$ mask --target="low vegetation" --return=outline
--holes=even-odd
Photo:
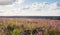
[[[28,23],[25,22],[27,21],[22,21],[25,23],[21,24],[16,23],[15,19],[14,21],[9,21],[9,23],[8,24],[4,24],[3,21],[0,21],[2,24],[0,24],[0,35],[60,35],[60,30],[56,27],[60,27],[60,26],[56,25],[57,26],[47,24],[47,23],[42,24],[41,22],[41,24],[33,21],[31,22],[35,22],[34,23],[30,23],[31,21],[29,23],[27,20]]]

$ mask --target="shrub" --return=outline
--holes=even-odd
[[[21,35],[20,30],[18,29],[14,29],[12,33],[12,35]]]

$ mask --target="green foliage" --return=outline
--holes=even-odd
[[[49,33],[50,35],[54,35],[55,33],[55,31],[53,30],[51,31],[49,31]]]
[[[29,24],[24,24],[24,27],[27,31],[29,29],[30,31],[31,27]]]
[[[20,30],[18,29],[14,29],[12,33],[12,35],[21,35]]]

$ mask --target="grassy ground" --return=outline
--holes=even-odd
[[[27,18],[0,18],[0,35],[38,35],[39,32],[42,32],[43,35],[49,35],[47,34],[52,35],[60,35],[60,20],[56,20],[48,19],[42,19],[38,18],[40,19]]]

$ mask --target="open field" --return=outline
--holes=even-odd
[[[42,32],[42,35],[60,35],[60,20],[54,20],[54,19],[42,19],[43,18],[33,19],[33,18],[0,18],[0,35],[39,35],[39,32]],[[26,32],[24,33],[24,31],[28,31],[29,30],[30,32],[27,33],[27,34],[26,34]],[[32,33],[35,30],[36,30],[35,33]],[[43,31],[42,29],[44,29]],[[41,30],[42,30],[42,31]],[[43,32],[44,31],[44,32]],[[23,33],[23,34],[22,34]]]

